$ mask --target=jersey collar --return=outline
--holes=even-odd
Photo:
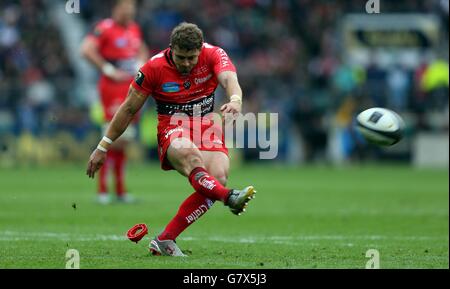
[[[175,63],[173,62],[172,53],[171,49],[169,48],[168,48],[164,55],[165,55],[166,60],[170,66],[174,66],[175,68]]]

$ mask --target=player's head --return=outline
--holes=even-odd
[[[198,57],[200,54],[203,43],[203,34],[196,24],[189,23],[184,22],[176,26],[172,31],[170,39],[170,45],[172,54],[172,58],[175,64],[178,71],[182,74],[188,74],[197,63],[198,61]]]
[[[115,20],[121,23],[126,24],[134,19],[136,12],[136,1],[134,0],[114,0],[114,3],[112,11],[113,17]]]

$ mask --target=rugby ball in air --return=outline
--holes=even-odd
[[[402,139],[405,125],[403,119],[394,111],[384,108],[375,107],[363,111],[357,115],[356,122],[356,128],[364,137],[368,142],[374,144],[382,146],[390,146],[396,144]]]

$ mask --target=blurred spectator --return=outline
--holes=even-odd
[[[49,108],[55,100],[55,90],[49,81],[43,78],[39,70],[35,69],[36,70],[30,70],[26,82],[26,86],[25,97],[18,110],[19,123],[21,131],[26,131],[36,135],[45,130],[45,120],[48,119],[47,114]]]
[[[372,60],[370,64],[367,69],[366,76],[366,90],[370,99],[375,107],[386,107],[386,92],[385,90],[386,72],[380,68],[376,61]]]

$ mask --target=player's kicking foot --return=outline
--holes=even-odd
[[[252,187],[254,186],[249,186],[241,190],[236,190],[234,189],[230,191],[226,205],[229,206],[232,213],[237,215],[241,215],[245,211],[249,201],[254,198],[255,198],[256,190]]]
[[[149,249],[152,255],[172,256],[177,257],[187,257],[179,248],[173,240],[167,240],[161,241],[156,237],[150,242],[149,247]]]

